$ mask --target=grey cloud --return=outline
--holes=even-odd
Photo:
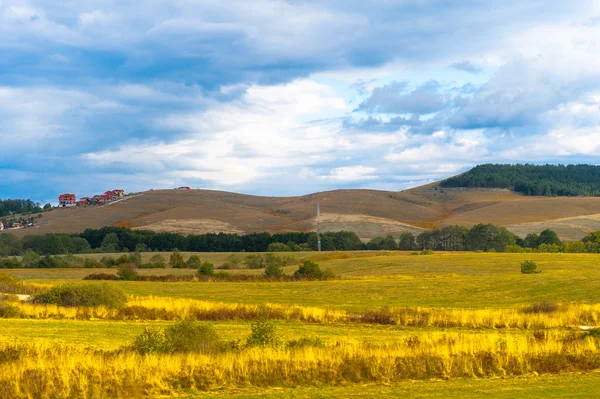
[[[444,107],[445,103],[445,98],[439,91],[440,86],[438,82],[432,80],[417,88],[411,91],[406,90],[407,86],[407,82],[395,82],[373,90],[370,97],[360,104],[357,110],[372,113],[395,114],[413,113],[416,114],[426,114],[438,111]]]
[[[482,68],[477,66],[471,62],[469,61],[461,61],[450,65],[450,68],[462,71],[473,74],[478,74],[482,72]]]

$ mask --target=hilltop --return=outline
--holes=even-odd
[[[317,201],[321,206],[321,231],[354,231],[363,239],[390,234],[397,236],[406,231],[418,233],[424,229],[458,224],[469,227],[482,222],[501,225],[522,236],[530,232],[538,232],[548,227],[556,230],[564,241],[579,239],[591,231],[600,230],[600,197],[544,197],[526,196],[507,189],[481,188],[441,188],[439,182],[400,192],[369,190],[337,190],[292,197],[264,197],[209,190],[155,190],[137,193],[117,202],[99,207],[61,209],[45,212],[39,224],[33,228],[14,231],[18,235],[51,233],[76,233],[88,228],[98,228],[109,225],[148,230],[198,234],[210,232],[246,233],[268,231],[272,233],[292,231],[311,231],[315,229]]]

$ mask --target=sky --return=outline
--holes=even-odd
[[[453,175],[482,163],[597,163],[600,150],[600,4],[597,0],[546,1],[486,0],[144,0],[0,0],[0,198],[29,198],[42,202],[56,202],[57,194],[70,191],[82,197],[122,187],[126,192],[186,186],[270,196],[297,195],[339,188],[402,190]]]

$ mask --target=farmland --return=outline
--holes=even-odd
[[[0,354],[23,350],[20,363],[0,363],[0,381],[7,383],[4,397],[21,397],[41,390],[49,397],[58,392],[105,397],[167,396],[177,394],[186,397],[413,397],[418,398],[460,396],[505,398],[514,397],[590,397],[598,395],[600,340],[578,329],[578,325],[600,325],[600,268],[600,254],[539,254],[451,253],[417,255],[401,252],[364,252],[332,253],[292,253],[298,260],[311,259],[340,278],[324,281],[269,282],[162,282],[112,281],[106,283],[121,288],[129,297],[126,309],[82,309],[40,304],[12,304],[18,310],[12,316],[0,319]],[[127,349],[147,327],[167,329],[190,317],[209,324],[223,342],[236,342],[233,352],[202,354],[138,354]],[[6,271],[26,283],[53,284],[64,282],[79,284],[90,269],[15,269]],[[268,307],[270,322],[277,332],[278,346],[245,347],[263,303]],[[523,276],[518,266],[525,260],[535,260],[542,273]],[[199,253],[200,259],[220,264],[229,254]],[[557,305],[548,311],[527,311],[528,307],[543,301]],[[139,271],[145,274],[194,272],[189,270],[155,269]],[[25,375],[38,375],[38,385],[20,383]],[[96,375],[104,375],[102,386],[93,382]],[[258,271],[241,269],[228,272],[247,273]],[[284,267],[290,275],[298,265]]]

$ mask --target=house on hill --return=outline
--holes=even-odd
[[[176,189],[180,190],[190,190],[192,189],[188,186],[183,186]]]
[[[80,207],[86,207],[89,203],[90,205],[90,198],[86,197],[84,197],[80,199],[78,203]]]
[[[117,197],[121,198],[124,197],[125,193],[124,190],[120,189],[115,189],[117,190],[113,190],[113,191]]]
[[[70,207],[75,207],[77,204],[76,195],[67,193],[59,195],[59,204],[58,206],[63,208]]]

